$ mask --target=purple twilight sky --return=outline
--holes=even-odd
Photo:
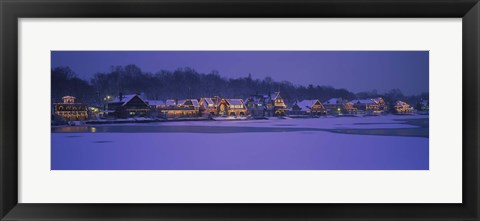
[[[215,69],[220,75],[229,78],[246,77],[250,73],[254,79],[258,78],[262,79],[268,76],[279,82],[285,80],[293,83],[307,86],[309,84],[331,86],[338,88],[344,88],[353,92],[370,91],[374,89],[381,93],[397,87],[406,95],[411,95],[429,91],[429,51],[423,51],[52,51],[51,64],[52,68],[60,66],[68,66],[83,79],[90,79],[95,73],[109,71],[111,66],[134,64],[140,67],[144,71],[154,73],[160,70],[174,70],[180,67],[190,67],[201,73],[208,73]]]

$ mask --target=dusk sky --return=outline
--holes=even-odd
[[[258,78],[262,79],[268,76],[272,77],[275,81],[289,81],[293,83],[306,86],[310,84],[344,88],[353,92],[370,91],[375,89],[382,93],[394,88],[398,88],[406,95],[411,95],[429,91],[429,51],[424,51],[52,51],[51,56],[52,68],[60,66],[69,66],[81,79],[90,79],[96,72],[108,72],[111,66],[134,64],[140,67],[144,71],[154,73],[160,70],[174,70],[181,67],[190,67],[201,73],[208,73],[215,69],[221,76],[229,78],[247,77],[250,73],[254,79]]]

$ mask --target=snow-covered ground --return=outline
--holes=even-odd
[[[200,170],[204,169],[224,170],[228,169],[241,170],[268,170],[272,169],[281,170],[375,169],[428,169],[428,139],[411,137],[399,137],[356,135],[350,135],[325,132],[286,132],[282,133],[238,133],[234,134],[170,133],[80,133],[76,134],[64,133],[52,133],[52,169],[111,169],[115,170],[120,169]]]
[[[428,137],[384,136],[334,133],[326,131],[288,130],[294,128],[341,129],[357,129],[382,128],[387,131],[397,128],[417,128],[418,126],[403,124],[410,119],[428,118],[428,116],[401,116],[391,115],[374,117],[329,117],[309,119],[280,119],[241,121],[160,122],[156,123],[123,125],[108,125],[104,127],[121,127],[121,132],[99,132],[101,125],[94,130],[90,127],[87,132],[78,133],[74,130],[58,133],[52,133],[52,170],[96,170],[100,169],[117,170],[280,170],[335,170],[339,169],[354,170],[383,170],[387,169],[404,170],[428,170],[429,160]],[[179,130],[165,132],[152,130],[148,132],[127,132],[122,129],[135,127],[174,128]],[[286,130],[268,131],[260,130],[244,130],[252,127],[260,128],[285,128]],[[242,129],[241,132],[222,132],[223,128]],[[214,128],[219,128],[210,133],[204,133],[200,131]],[[196,128],[193,132],[190,128]]]

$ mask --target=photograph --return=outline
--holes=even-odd
[[[429,51],[207,51],[55,51],[51,51],[51,149],[50,170],[429,170]]]

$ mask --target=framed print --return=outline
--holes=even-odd
[[[266,1],[252,2],[218,1],[54,1],[2,1],[1,118],[1,220],[58,219],[156,219],[308,219],[321,220],[396,219],[400,220],[429,219],[478,220],[478,44],[479,6],[477,1],[313,1]]]

